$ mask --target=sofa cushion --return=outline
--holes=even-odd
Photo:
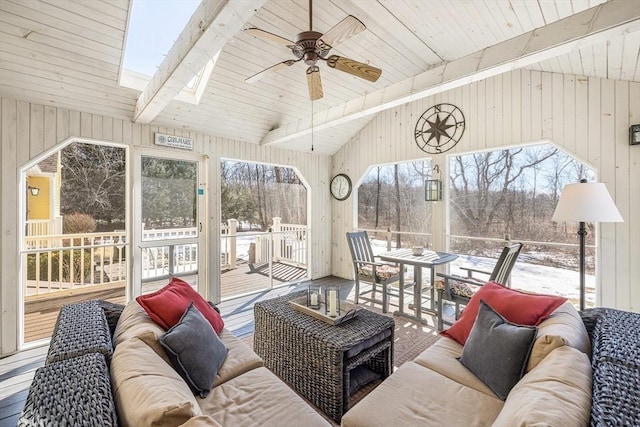
[[[307,427],[320,426],[326,427],[331,425],[307,403],[274,374],[263,366],[247,372],[212,389],[211,393],[205,398],[196,398],[203,413],[209,416],[222,426],[270,426],[293,427],[303,426]]]
[[[386,379],[343,416],[341,422],[343,427],[357,427],[377,425],[382,426],[490,426],[497,416],[503,406],[503,402],[495,396],[490,396],[454,381],[432,370],[412,362],[405,362],[399,369]]]
[[[533,369],[523,377],[510,393],[501,412],[494,423],[494,427],[528,426],[532,425],[557,426],[588,426],[591,406],[591,369],[588,355],[568,346],[563,346],[554,350]]]
[[[462,355],[463,346],[454,340],[446,337],[441,337],[437,342],[425,350],[412,361],[434,371],[460,384],[474,389],[495,398],[495,393],[474,374],[466,368],[460,364],[458,358]]]
[[[380,378],[379,374],[363,365],[361,365],[351,370],[349,377],[349,396],[351,396],[357,391],[371,382]]]
[[[509,392],[524,374],[527,363],[536,334],[537,328],[533,326],[521,326],[510,323],[492,309],[485,301],[481,300],[477,317],[459,361],[492,389],[499,398],[505,400]]]
[[[223,363],[227,355],[227,349],[209,323],[191,302],[180,321],[159,338],[160,342],[166,351],[173,366],[195,393],[202,397],[206,397],[212,388],[214,380],[220,367]]]
[[[538,331],[531,354],[527,368],[527,372],[532,369],[554,349],[563,345],[568,345],[588,355],[591,355],[591,346],[588,334],[579,314],[570,302],[566,302],[559,307],[546,319],[538,325]]]
[[[246,372],[256,368],[264,366],[263,360],[247,345],[226,329],[223,329],[219,336],[224,344],[228,349],[227,357],[218,372],[213,386],[215,387]]]
[[[399,274],[399,267],[387,264],[376,265],[376,274],[377,280],[382,281],[386,280],[390,278]],[[358,274],[362,276],[373,278],[373,266],[368,264],[359,264],[358,270]]]
[[[248,346],[225,328],[221,332],[219,337],[227,348],[228,350],[227,356],[217,373],[213,385],[215,387],[248,371],[264,365],[264,361]],[[171,365],[171,360],[162,346],[159,341],[159,337],[152,332],[148,332],[139,336],[140,340],[144,342],[158,354],[167,364]]]
[[[183,424],[180,425],[180,427],[223,427],[208,415],[200,415],[202,416],[193,417]]]
[[[480,300],[485,300],[493,309],[510,322],[521,325],[536,325],[549,316],[554,310],[565,302],[566,298],[557,296],[538,294],[532,294],[508,288],[493,282],[489,282],[483,286],[471,299],[464,310],[459,320],[441,334],[455,340],[464,346],[477,316]]]
[[[184,423],[194,416],[202,415],[196,399],[188,386],[178,373],[139,338],[134,337],[117,345],[112,359],[111,368],[112,386],[120,421],[125,426],[176,426]]]
[[[195,305],[202,314],[210,323],[218,335],[224,326],[224,321],[218,312],[186,282],[178,278],[173,277],[168,285],[153,293],[140,296],[135,299],[147,313],[151,319],[166,330],[177,324],[191,302]]]
[[[166,331],[153,321],[149,317],[142,307],[134,300],[126,305],[116,326],[113,338],[113,342],[116,347],[121,343],[127,340],[138,337],[144,334],[151,333],[156,337],[160,336]]]

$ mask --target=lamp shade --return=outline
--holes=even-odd
[[[552,217],[552,221],[597,222],[624,222],[615,204],[606,188],[605,184],[601,183],[585,183],[567,184],[563,189],[558,203]]]

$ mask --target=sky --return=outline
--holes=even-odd
[[[133,0],[130,21],[127,31],[127,36],[124,59],[124,68],[133,71],[147,75],[152,76],[183,29],[200,2],[200,0]]]

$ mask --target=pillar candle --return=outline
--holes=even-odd
[[[336,291],[334,290],[330,290],[329,293],[329,299],[328,303],[329,311],[329,316],[334,317],[337,315],[336,310]]]

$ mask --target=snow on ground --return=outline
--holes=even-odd
[[[518,261],[515,266],[511,276],[511,288],[525,290],[531,292],[564,296],[575,303],[579,303],[579,272],[554,267],[550,267]],[[458,259],[449,265],[451,274],[465,275],[467,273],[459,268],[462,266],[491,271],[495,265],[496,259],[483,257],[473,257],[461,254]],[[236,238],[237,250],[237,258],[248,261],[249,247],[258,233],[239,233]],[[595,276],[586,274],[586,306],[595,306]],[[387,251],[386,240],[372,240],[371,244],[375,255]],[[410,267],[407,272],[407,280],[411,280],[413,272]],[[221,242],[223,249],[226,239],[222,237]],[[428,269],[423,276],[428,278]]]
[[[564,296],[574,303],[579,303],[579,275],[577,271],[539,265],[518,261],[515,265],[511,275],[511,288],[538,293],[558,295]],[[491,272],[497,260],[492,258],[470,256],[461,254],[458,259],[450,264],[450,273],[465,276],[467,272],[460,269],[461,266],[484,270]],[[595,306],[595,276],[586,274],[586,306]],[[372,248],[375,255],[387,251],[386,241],[380,240],[372,240]],[[409,267],[408,274],[412,278],[413,273]],[[428,269],[423,276],[428,278]],[[488,276],[478,275],[480,278]]]

